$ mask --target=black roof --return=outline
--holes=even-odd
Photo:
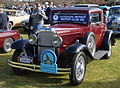
[[[54,8],[51,10],[80,10],[93,11],[100,11],[102,10],[96,7],[60,7],[58,8]]]

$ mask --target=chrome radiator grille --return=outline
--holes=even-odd
[[[50,47],[55,45],[53,45],[53,39],[55,35],[55,33],[50,31],[43,31],[39,33],[38,36],[38,45],[40,45],[38,48],[38,57],[40,61],[41,54],[43,51],[49,49],[55,52],[55,47]],[[45,46],[46,46],[46,47],[45,48]]]

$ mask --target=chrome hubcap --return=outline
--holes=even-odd
[[[87,45],[90,52],[91,52],[92,56],[94,56],[96,48],[95,41],[93,36],[90,36],[90,37],[87,44],[89,45]]]
[[[7,51],[10,51],[11,49],[11,44],[12,43],[8,42],[7,41],[6,46]]]
[[[76,76],[77,80],[81,80],[83,78],[85,71],[85,61],[83,56],[80,56],[78,62],[77,60],[76,69]]]

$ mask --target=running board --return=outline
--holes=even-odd
[[[102,50],[98,50],[95,54],[94,59],[98,60],[102,58],[105,54],[107,54],[108,51]]]

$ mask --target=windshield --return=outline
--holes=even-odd
[[[6,14],[11,16],[15,16],[16,12],[12,11],[6,11]]]
[[[60,12],[52,14],[52,22],[53,24],[58,23],[75,23],[87,25],[88,23],[89,16],[88,18],[89,15],[84,13],[71,13],[73,12],[69,13],[61,13]]]
[[[110,8],[109,14],[112,15],[120,15],[120,8],[112,8],[111,10]]]

